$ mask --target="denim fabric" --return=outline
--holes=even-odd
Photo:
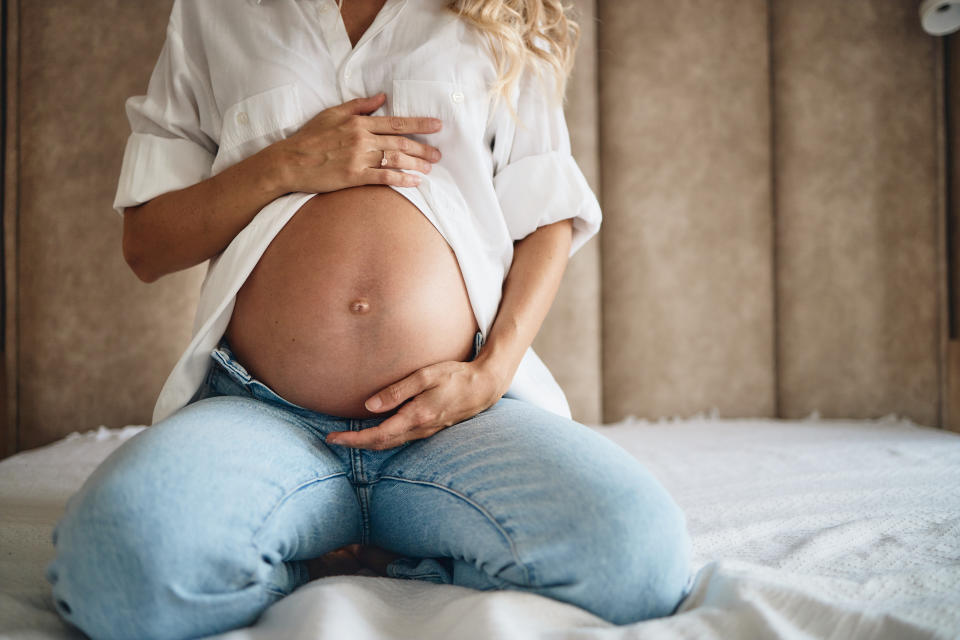
[[[660,483],[627,452],[590,428],[519,400],[505,397],[482,413],[425,438],[379,452],[325,444],[324,435],[335,430],[363,430],[387,418],[351,419],[311,411],[288,402],[247,372],[224,339],[212,353],[213,363],[202,387],[187,406],[123,443],[91,475],[69,502],[52,535],[56,553],[46,573],[59,614],[96,640],[112,638],[173,639],[208,635],[253,624],[266,608],[309,580],[305,561],[351,543],[373,544],[404,556],[387,566],[390,577],[454,584],[481,590],[506,589],[530,592],[579,606],[618,625],[672,614],[692,587],[691,548],[684,515]]]

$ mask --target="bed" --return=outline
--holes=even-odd
[[[960,435],[890,415],[876,420],[823,420],[815,413],[803,420],[721,419],[714,414],[651,422],[630,417],[615,424],[590,426],[625,448],[657,475],[685,510],[694,542],[696,577],[691,594],[672,617],[616,627],[576,607],[531,594],[512,592],[478,592],[460,587],[363,575],[333,576],[312,581],[266,610],[255,625],[214,637],[225,640],[423,638],[504,639],[551,638],[817,638],[908,639],[960,638]],[[53,552],[49,534],[68,497],[107,454],[145,426],[77,432],[42,448],[22,452],[0,462],[0,637],[22,639],[75,638],[83,635],[62,623],[54,610],[42,571]]]

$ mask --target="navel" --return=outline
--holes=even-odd
[[[370,305],[368,301],[364,298],[360,298],[353,300],[350,304],[350,312],[357,314],[362,314],[367,313],[370,309]]]

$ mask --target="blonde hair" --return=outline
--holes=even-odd
[[[497,70],[497,79],[490,88],[491,95],[506,99],[511,114],[516,121],[517,116],[509,100],[510,94],[526,68],[530,67],[541,81],[546,68],[551,71],[555,84],[553,96],[556,103],[563,104],[565,100],[566,84],[573,67],[576,48],[580,37],[580,27],[573,17],[573,5],[563,5],[561,0],[452,0],[445,8],[456,13],[469,24],[473,25],[485,36]]]

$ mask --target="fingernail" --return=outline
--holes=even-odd
[[[339,440],[339,438],[335,436],[331,435],[328,435],[325,439],[327,443],[332,444],[337,444]]]
[[[377,397],[373,397],[364,404],[368,410],[374,411],[380,408],[382,404],[381,400]]]

